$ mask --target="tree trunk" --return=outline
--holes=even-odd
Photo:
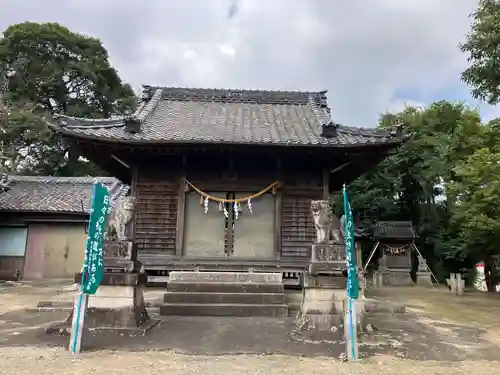
[[[495,280],[497,279],[495,273],[495,268],[493,264],[493,260],[491,256],[487,255],[485,259],[484,265],[485,279],[488,293],[489,292],[496,292],[496,284]]]

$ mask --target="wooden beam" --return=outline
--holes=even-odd
[[[184,173],[179,180],[179,195],[177,203],[177,213],[176,236],[176,249],[175,254],[176,258],[181,258],[183,251],[183,246],[185,219],[185,212],[186,190],[185,188],[186,184],[186,177]]]
[[[117,155],[111,154],[111,157],[116,161],[126,168],[129,169],[131,168],[130,165],[125,162],[116,156]]]
[[[328,168],[323,168],[322,173],[322,199],[324,200],[328,200],[329,198],[329,184],[330,174]]]

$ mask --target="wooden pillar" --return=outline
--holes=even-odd
[[[135,165],[131,166],[131,178],[130,195],[134,197],[135,199],[135,210],[133,219],[130,225],[130,229],[132,236],[132,241],[135,242],[136,238],[136,227],[138,202],[139,199],[137,186],[138,182],[138,177],[139,171],[138,166]]]
[[[323,168],[322,173],[322,199],[325,200],[329,200],[329,182],[330,174],[328,168]]]
[[[282,223],[282,208],[283,186],[282,171],[281,164],[281,160],[278,158],[276,162],[277,178],[280,185],[274,190],[276,191],[275,198],[275,251],[276,259],[279,260],[281,259],[282,242],[282,229],[281,225]]]
[[[185,219],[185,211],[186,189],[186,177],[183,173],[179,180],[179,194],[177,204],[177,212],[176,235],[176,246],[175,255],[178,259],[182,257],[183,246],[183,242]]]
[[[280,260],[281,256],[281,236],[282,230],[281,232],[282,210],[282,192],[281,188],[277,188],[275,196],[275,249],[276,259]]]

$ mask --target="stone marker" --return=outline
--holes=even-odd
[[[418,258],[419,263],[416,276],[417,276],[417,285],[426,287],[433,286],[432,280],[432,276],[431,272],[430,272],[426,261],[423,257],[419,255]]]
[[[459,295],[463,295],[465,287],[465,281],[466,280],[462,279],[461,274],[451,273],[450,274],[450,278],[446,280],[450,288],[450,291],[455,294]]]

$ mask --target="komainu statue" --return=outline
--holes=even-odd
[[[343,236],[340,219],[334,215],[330,206],[327,200],[313,200],[310,207],[316,231],[316,243],[323,244],[334,243],[343,244]]]
[[[113,239],[115,238],[120,241],[128,240],[126,233],[127,224],[132,220],[135,212],[135,197],[131,196],[123,196],[118,199],[114,207],[108,216],[108,221],[106,231],[105,238],[109,239]]]

